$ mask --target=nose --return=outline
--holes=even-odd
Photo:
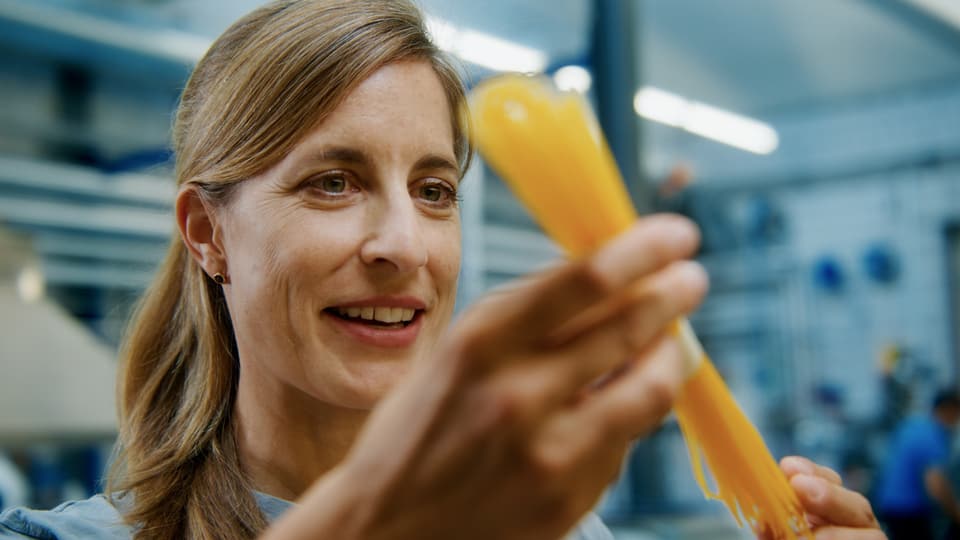
[[[384,196],[381,204],[370,205],[367,218],[370,224],[369,231],[360,249],[360,257],[366,265],[390,265],[400,272],[408,272],[426,265],[428,258],[428,254],[422,233],[419,213],[408,193],[404,190],[399,193]]]

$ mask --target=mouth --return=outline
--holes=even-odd
[[[366,325],[373,328],[385,330],[406,328],[415,322],[423,313],[422,309],[398,307],[374,306],[363,306],[361,307],[333,307],[323,310],[327,313],[341,320],[352,323]]]

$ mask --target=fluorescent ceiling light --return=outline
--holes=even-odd
[[[438,47],[455,55],[466,61],[497,71],[541,72],[546,68],[547,57],[542,51],[514,43],[492,35],[469,29],[461,29],[444,20],[434,17],[427,17],[427,27]]]
[[[906,0],[910,3],[936,17],[941,19],[955,28],[960,29],[960,7],[955,0]]]
[[[637,114],[647,119],[681,129],[740,149],[759,154],[770,154],[780,145],[777,132],[768,124],[715,107],[685,98],[655,87],[644,87],[637,92],[634,99],[634,107]]]
[[[206,37],[171,29],[144,29],[76,11],[13,0],[0,0],[0,16],[23,24],[46,29],[80,39],[188,64],[197,63],[213,41]],[[547,64],[547,57],[544,52],[477,31],[458,27],[436,17],[427,17],[427,26],[437,46],[469,62],[497,71],[543,72]]]
[[[130,50],[143,54],[169,60],[187,65],[197,62],[203,55],[212,42],[210,38],[172,29],[155,29],[137,28],[128,24],[72,10],[26,2],[17,2],[13,0],[0,0],[0,17],[28,26],[40,28],[86,41],[104,44],[111,47]]]
[[[426,17],[426,25],[429,33],[435,44],[440,48],[447,51],[452,51],[456,45],[458,29],[446,21],[435,17]]]
[[[559,68],[554,74],[553,78],[558,89],[565,91],[573,91],[581,93],[586,93],[590,88],[592,84],[592,77],[590,72],[584,67],[577,65],[570,65]]]
[[[39,300],[44,294],[45,287],[43,274],[36,266],[27,266],[18,273],[17,280],[17,289],[22,301],[29,303]]]

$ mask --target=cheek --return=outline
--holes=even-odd
[[[301,287],[315,287],[322,278],[328,278],[355,255],[360,238],[359,227],[348,219],[338,219],[334,216],[318,213],[306,214],[303,219],[294,222],[272,238],[266,249],[273,251],[276,270],[282,276],[277,276]]]
[[[430,260],[433,264],[433,272],[440,285],[446,288],[453,294],[460,268],[461,258],[461,240],[459,223],[447,223],[445,227],[439,228],[429,237],[430,253]]]
[[[293,212],[284,219],[266,219],[245,231],[233,262],[240,273],[235,281],[248,287],[250,291],[258,291],[259,304],[284,302],[292,298],[310,298],[303,293],[315,290],[318,283],[328,278],[349,259],[356,249],[357,237],[357,227],[346,220],[316,212]]]

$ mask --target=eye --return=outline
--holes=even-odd
[[[358,191],[356,184],[351,178],[349,174],[343,171],[330,171],[314,177],[308,180],[304,185],[310,192],[321,197],[332,198],[339,198],[347,196],[351,193]]]
[[[432,206],[441,208],[457,206],[458,201],[456,189],[443,181],[434,179],[430,179],[418,184],[414,189],[414,193],[416,197]]]
[[[433,185],[426,185],[421,188],[421,196],[426,200],[433,202],[437,202],[442,200],[447,195],[444,190],[437,186]]]
[[[313,184],[322,191],[333,194],[340,194],[346,191],[348,187],[348,181],[342,176],[329,175],[321,178]]]

